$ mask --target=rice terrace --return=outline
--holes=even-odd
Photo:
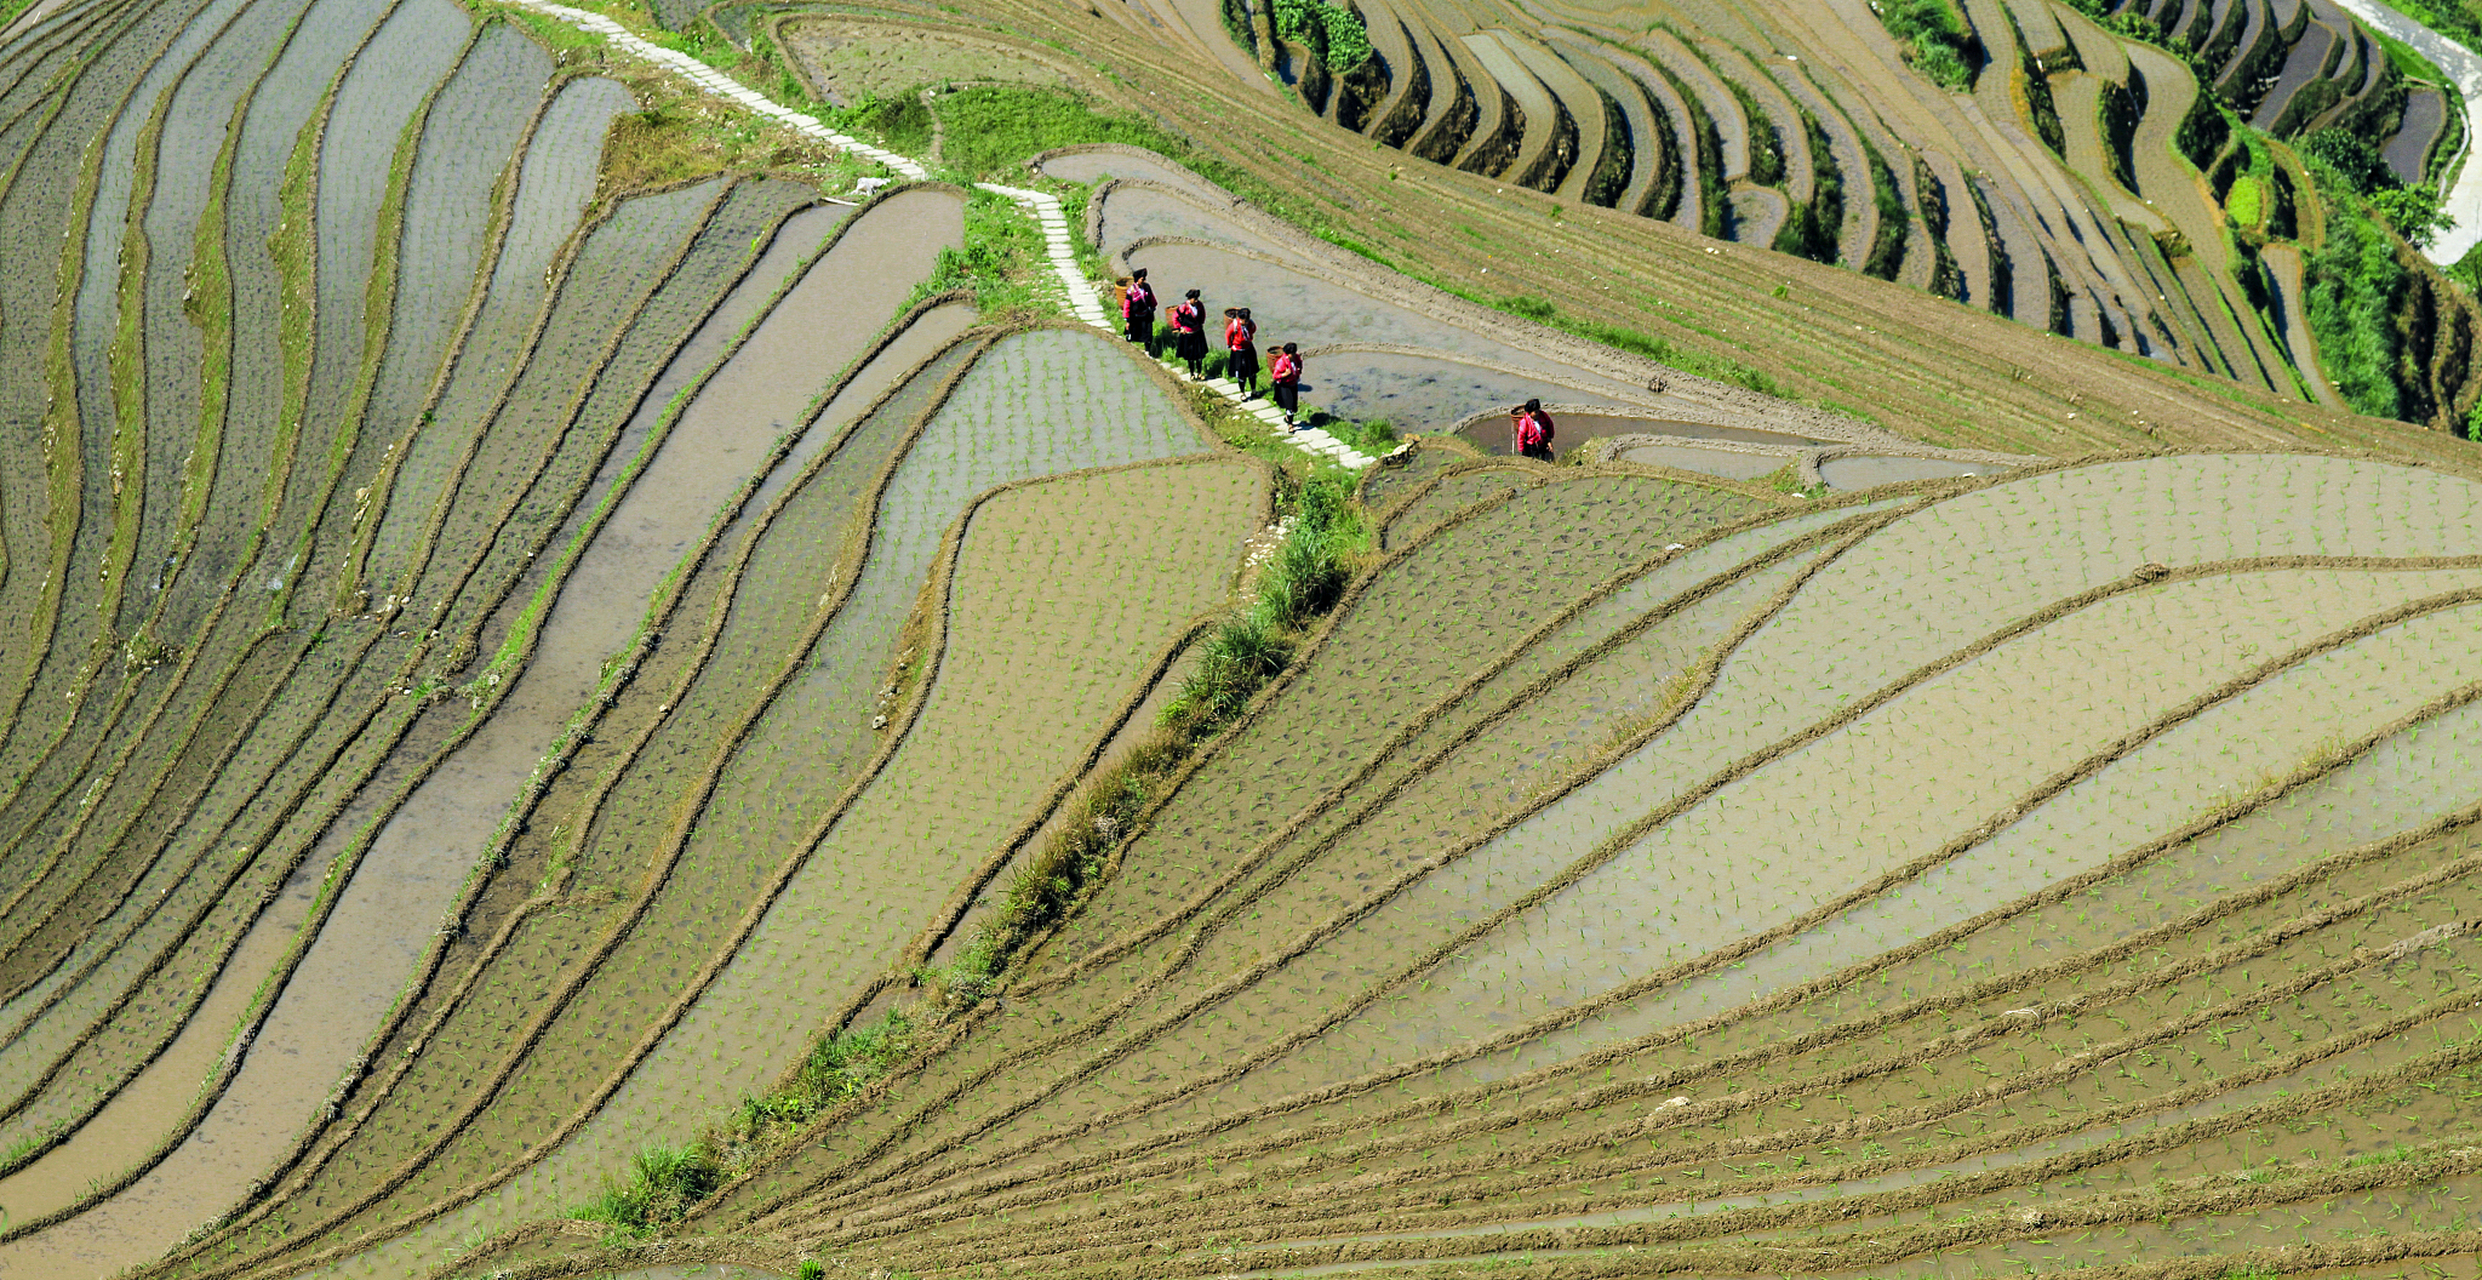
[[[813,1278],[1957,1280],[2076,1270],[2112,1280],[2482,1277],[2482,67],[2480,0],[0,0],[0,1280]]]

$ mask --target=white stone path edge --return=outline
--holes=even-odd
[[[506,0],[603,37],[631,53],[683,76],[699,87],[848,152],[868,158],[912,181],[929,177],[921,162],[830,130],[818,119],[782,106],[689,55],[650,42],[609,17],[544,0]],[[1008,198],[1032,212],[1042,229],[1051,266],[1066,292],[1070,307],[1079,320],[1111,332],[1118,328],[1077,263],[1064,211],[1056,198],[1038,191],[981,183],[980,188]],[[1240,387],[1226,378],[1204,379],[1204,385],[1300,448],[1331,458],[1351,470],[1372,466],[1374,460],[1320,429],[1287,430],[1282,414],[1270,405],[1246,400]]]

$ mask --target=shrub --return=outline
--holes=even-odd
[[[2441,209],[2438,193],[2426,186],[2384,188],[2372,193],[2370,200],[2372,211],[2391,226],[2416,248],[2428,248],[2440,233],[2455,226],[2455,219]]]
[[[2256,178],[2244,175],[2236,179],[2225,201],[2226,210],[2233,224],[2243,227],[2256,227],[2262,219],[2264,211],[2263,190]]]
[[[1905,55],[1918,71],[1935,83],[1953,91],[1970,90],[1974,76],[1975,42],[1949,0],[1875,0],[1872,6],[1891,35],[1908,44]]]
[[[1299,492],[1284,537],[1260,571],[1255,604],[1222,620],[1204,643],[1198,664],[1162,716],[1162,723],[1188,742],[1203,740],[1238,715],[1251,696],[1288,663],[1303,625],[1335,606],[1351,576],[1355,558],[1368,543],[1368,530],[1352,503],[1349,482],[1330,473],[1313,473]]]
[[[2307,317],[2325,370],[2341,396],[2358,412],[2394,418],[2403,411],[2403,395],[2397,378],[2401,343],[2394,317],[2410,281],[2384,233],[2349,194],[2329,199],[2327,240],[2307,259]]]
[[[1324,48],[1326,69],[1339,73],[1355,69],[1370,58],[1372,51],[1363,19],[1348,7],[1319,0],[1272,0],[1271,13],[1276,34],[1289,41]],[[1311,30],[1314,23],[1319,28],[1315,38]]]
[[[1549,322],[1556,313],[1556,306],[1547,299],[1528,295],[1505,297],[1496,304],[1500,309],[1541,322]]]
[[[2337,128],[2326,128],[2308,135],[2300,144],[2304,157],[2325,164],[2353,193],[2364,194],[2393,183],[2391,174],[2376,148],[2370,141],[2352,132]]]

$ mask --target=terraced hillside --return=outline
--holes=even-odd
[[[1101,131],[1055,130],[1058,141],[1139,141],[1333,243],[1477,298],[1584,333],[1633,333],[1660,358],[1871,418],[1898,434],[1944,446],[2074,438],[2117,447],[2335,439],[2302,401],[2461,431],[2482,388],[2470,375],[2476,315],[2470,296],[2402,240],[2374,198],[2445,182],[2463,144],[2445,130],[2429,141],[2419,92],[2436,71],[2323,7],[2235,0],[2208,33],[2261,36],[2190,68],[2197,47],[2138,14],[2046,4],[1901,5],[1930,26],[1890,25],[1864,5],[1422,6],[1348,11],[1315,2],[1273,10],[1131,0],[1081,11],[1003,0],[960,15],[930,4],[728,3],[662,13],[748,82],[806,96],[863,132],[931,144],[941,125],[1032,130],[1064,98],[1128,112]],[[2367,190],[2321,176],[2280,136],[2251,126],[2277,80],[2291,87],[2266,128],[2351,138]],[[2225,432],[2229,408],[2169,414],[2126,383],[2233,381],[2252,428]],[[1276,35],[1338,25],[1366,30],[1369,56],[1349,69],[1313,73],[1362,47],[1343,35],[1318,59]],[[2087,359],[1984,316],[2146,357],[2143,363]],[[2319,30],[2338,32],[2316,80],[2278,74]],[[2418,153],[2422,179],[2402,188],[2385,157]],[[978,151],[949,154],[967,170],[1000,175]]]
[[[0,487],[0,1210],[0,1271],[85,1276],[149,1261],[222,1219],[226,1255],[266,1237],[397,1225],[498,1190],[519,1167],[542,1165],[507,1211],[538,1215],[594,1190],[610,1161],[772,1079],[830,1013],[784,995],[835,987],[858,1003],[949,934],[1228,591],[1245,540],[1269,519],[1266,469],[1212,446],[1171,385],[1095,333],[983,321],[969,294],[933,280],[964,246],[966,192],[934,182],[830,201],[866,165],[794,132],[734,124],[650,69],[587,56],[439,0],[226,0],[153,7],[101,0],[31,14],[8,39],[0,229],[19,266],[0,287],[9,440]],[[851,908],[837,973],[766,970],[782,941]],[[933,857],[889,852],[889,823],[925,803],[955,818]],[[764,1019],[772,1035],[717,1067],[718,1031]],[[964,766],[1001,741],[1020,769]]]
[[[2482,498],[2463,440],[2314,402],[2304,357],[2346,244],[2392,262],[2401,244],[2297,183],[2288,245],[2213,229],[2223,264],[2106,215],[2058,174],[2110,166],[2106,133],[2009,153],[2003,117],[1964,95],[1917,97],[1921,118],[1983,140],[1971,168],[1888,124],[1773,38],[1717,38],[1722,11],[1610,39],[1567,17],[1372,45],[1511,87],[1426,169],[1360,135],[1418,96],[1374,75],[1343,15],[991,3],[604,12],[448,0],[61,0],[14,11],[0,35],[0,1274],[542,1276],[729,1263],[769,1274],[1940,1273],[2011,1265],[2214,1276],[2424,1264],[2465,1255],[2470,713]],[[2158,260],[2183,355],[2104,350],[1921,291],[1972,274],[1921,195],[1943,172],[2051,176],[2027,225]],[[1252,307],[1308,354],[1303,408],[1321,435],[1265,430],[1243,387],[1180,375],[1094,322],[1095,288],[1146,267],[1172,293]],[[2182,65],[2149,41],[2052,9],[2061,40],[2034,77],[2056,109],[2162,133]],[[2240,123],[2182,180],[2219,217],[2329,163]],[[1656,118],[1694,103],[1745,166],[1729,178],[1613,159]],[[1776,219],[1809,258],[1638,213],[1667,182],[1735,219]],[[1556,461],[1510,457],[1506,405],[1538,395],[1561,417]],[[2214,307],[2245,259],[2295,284]],[[2433,348],[2461,330],[2460,293],[2425,291]],[[2444,356],[2422,367],[2439,413],[2471,400]]]
[[[2227,222],[2292,240],[2306,178],[2295,163],[2232,214],[2233,121],[2283,140],[2338,128],[2372,142],[2400,183],[2424,184],[2455,155],[2443,77],[2413,87],[2378,38],[2333,4],[2320,1],[2088,5],[1916,2],[1879,5],[1442,6],[1374,1],[1360,10],[1373,55],[1338,77],[1296,76],[1303,103],[1332,122],[1424,159],[1525,187],[1905,282],[2045,329],[2282,391],[2317,383],[2314,362],[2288,348],[2281,315],[2301,294],[2269,296],[2252,242],[2227,235]],[[1284,71],[1320,64],[1279,37],[1269,51]]]
[[[2374,34],[2329,0],[2239,0],[2226,4],[1909,0],[1883,5],[1373,3],[1347,7],[1309,0],[1277,6],[1115,5],[1158,48],[1144,60],[1261,109],[1268,76],[1325,125],[1439,167],[1549,197],[1549,208],[1601,208],[1890,280],[2049,331],[2270,391],[2460,430],[2477,394],[2469,370],[2475,303],[2401,244],[2402,267],[2357,289],[2404,330],[2387,399],[2358,386],[2337,325],[2302,325],[2303,314],[2337,305],[2303,285],[2295,256],[2324,243],[2320,200],[2349,199],[2350,184],[2308,171],[2285,143],[2329,133],[2352,138],[2385,186],[2437,192],[2462,156],[2464,107],[2444,72]],[[971,78],[958,64],[916,54],[928,42],[1012,82],[1111,93],[1094,66],[1066,63],[1018,16],[963,21],[934,7],[726,4],[663,12],[664,21],[733,38],[828,101]],[[1230,110],[1183,88],[1204,119],[1153,93],[1142,109],[1205,141]],[[1136,59],[1088,56],[1120,78]]]
[[[1955,1264],[2180,1276],[2401,1263],[2468,1252],[2472,965],[2467,964],[2476,687],[2463,659],[2482,597],[2475,482],[2433,471],[2302,454],[2177,455],[1881,491],[1788,514],[1624,471],[1524,472],[1486,494],[1436,498],[1471,466],[1419,452],[1365,484],[1393,546],[1288,672],[1144,813],[1099,892],[988,1001],[815,1120],[785,1154],[705,1195],[659,1244],[515,1232],[446,1273],[566,1275],[663,1258],[930,1274],[1198,1275],[1393,1272],[1947,1274]]]

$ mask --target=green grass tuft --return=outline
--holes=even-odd
[[[713,1151],[703,1143],[688,1148],[646,1147],[634,1158],[630,1175],[608,1186],[596,1200],[572,1210],[572,1218],[607,1223],[620,1234],[639,1238],[680,1220],[690,1208],[709,1196],[722,1181],[722,1169]]]

